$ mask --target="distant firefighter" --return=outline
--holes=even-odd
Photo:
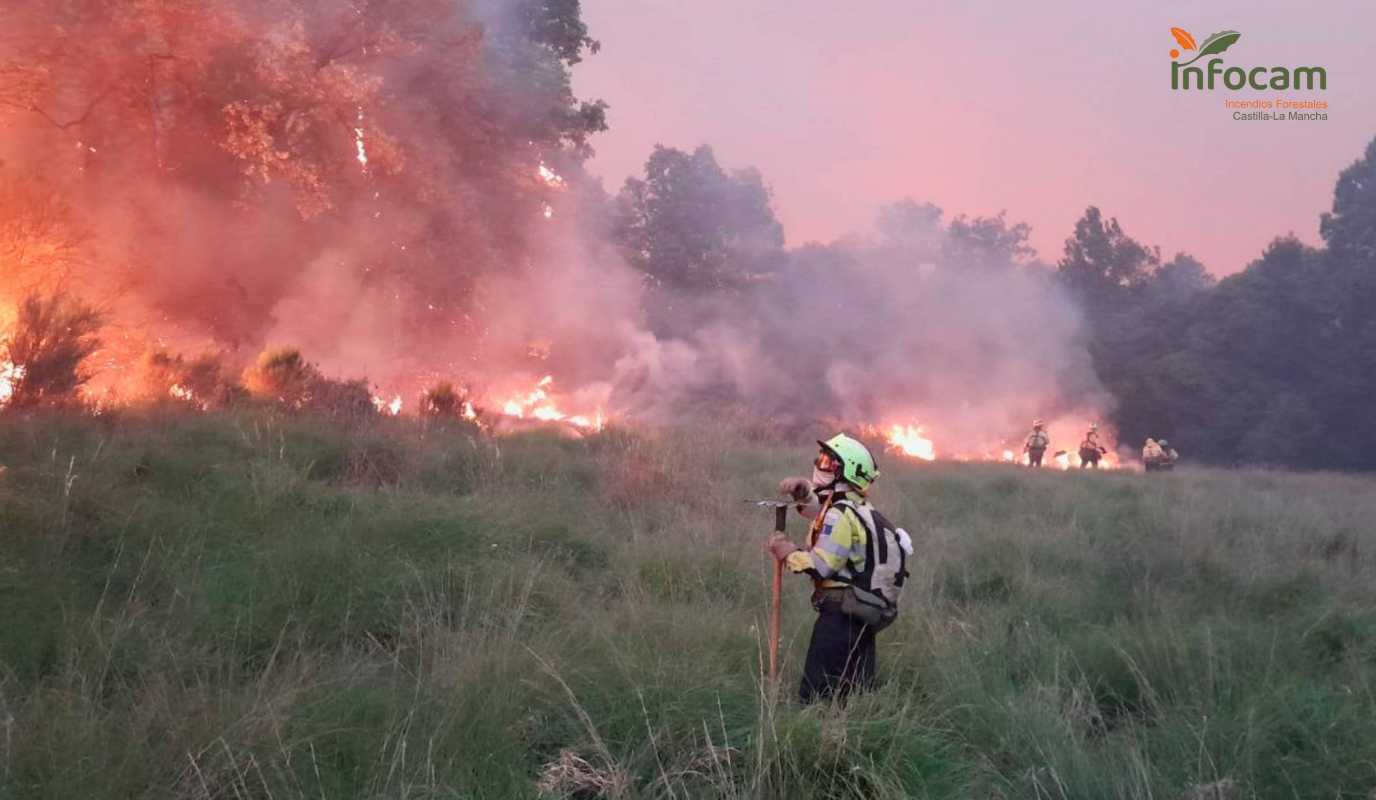
[[[1039,419],[1033,421],[1033,429],[1027,438],[1024,447],[1024,451],[1028,457],[1028,465],[1034,467],[1041,467],[1044,454],[1050,443],[1050,439],[1045,429],[1045,423]]]
[[[1143,446],[1143,460],[1146,471],[1167,471],[1173,469],[1179,458],[1178,452],[1171,447],[1166,439],[1156,440],[1148,438]]]
[[[1107,452],[1098,439],[1098,424],[1092,424],[1079,445],[1079,455],[1081,463],[1081,468],[1098,468],[1102,456]]]

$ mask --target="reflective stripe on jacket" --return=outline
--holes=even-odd
[[[789,555],[784,564],[794,573],[812,572],[819,579],[821,588],[843,587],[857,572],[863,572],[866,561],[866,549],[868,534],[863,523],[852,514],[836,508],[829,508],[816,535],[816,539],[809,550],[800,550]],[[852,496],[850,501],[859,503],[864,501]]]

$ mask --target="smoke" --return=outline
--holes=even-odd
[[[878,232],[777,253],[778,231],[743,244],[745,282],[728,289],[653,289],[612,244],[606,198],[581,169],[602,110],[572,97],[567,71],[592,45],[572,3],[427,0],[366,6],[331,0],[285,6],[234,0],[179,6],[39,0],[12,16],[14,35],[0,45],[0,93],[17,131],[0,150],[12,181],[42,172],[71,207],[70,241],[82,241],[81,292],[107,306],[118,330],[102,358],[115,384],[140,350],[223,351],[244,367],[266,346],[297,346],[329,376],[369,378],[383,393],[412,398],[439,379],[466,384],[492,399],[526,390],[546,374],[572,412],[599,410],[659,423],[742,413],[795,425],[817,420],[920,422],[955,440],[986,442],[1019,432],[1033,415],[1101,412],[1107,407],[1082,342],[1080,314],[1043,269],[1027,263],[1016,228],[984,241],[930,207],[899,203],[879,219]],[[762,185],[703,215],[757,215]],[[69,37],[86,43],[82,50],[50,46]],[[18,203],[5,210],[14,219],[32,211]]]
[[[1034,416],[1069,417],[1062,437],[1079,436],[1074,427],[1105,415],[1112,401],[1096,380],[1085,342],[1082,313],[1044,265],[1028,262],[1024,248],[1007,246],[1025,236],[1003,226],[1001,217],[984,220],[1005,234],[1002,245],[971,244],[964,219],[946,227],[937,208],[906,202],[886,210],[880,232],[797,249],[770,279],[736,295],[675,299],[677,317],[692,319],[694,330],[667,339],[644,335],[628,343],[629,352],[616,363],[616,399],[651,416],[667,420],[691,410],[701,413],[743,405],[756,414],[799,425],[816,420],[921,424],[934,434],[946,454],[975,454],[1021,437]]]

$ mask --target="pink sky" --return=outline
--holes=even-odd
[[[612,192],[641,167],[655,142],[687,149],[707,142],[727,167],[757,166],[769,181],[791,245],[869,229],[877,207],[906,196],[936,203],[949,215],[1007,213],[1030,224],[1040,257],[1054,262],[1086,205],[1097,204],[1142,242],[1193,253],[1220,275],[1242,269],[1275,236],[1290,232],[1317,243],[1317,215],[1329,208],[1334,180],[1376,134],[1376,46],[1376,4],[1366,0],[1306,4],[1235,0],[1136,3],[1083,2],[934,4],[908,0],[845,3],[823,0],[583,0],[585,20],[604,48],[576,68],[575,91],[610,102],[610,131],[598,136],[592,169]],[[1186,28],[1200,43],[1214,31],[1237,30],[1243,37],[1224,57],[1226,65],[1326,67],[1328,91],[1284,95],[1328,100],[1327,122],[1235,122],[1223,99],[1275,98],[1272,92],[1172,92],[1170,78],[1171,26]]]

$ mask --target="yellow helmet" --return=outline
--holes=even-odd
[[[844,434],[839,434],[823,442],[819,439],[818,444],[825,453],[840,464],[839,474],[844,481],[862,492],[866,492],[872,483],[880,474],[873,456],[867,447],[858,440]]]

